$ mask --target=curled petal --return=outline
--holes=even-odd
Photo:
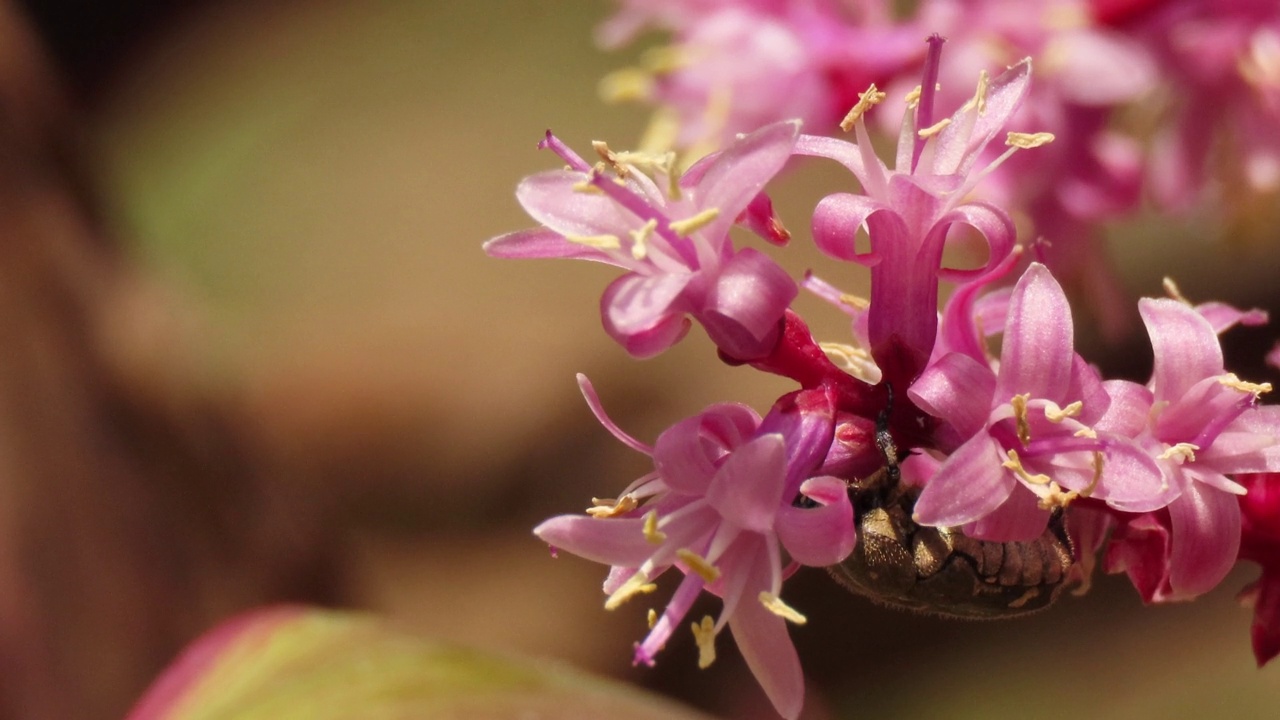
[[[953,224],[969,225],[982,235],[988,246],[988,259],[982,267],[971,269],[942,268],[937,275],[942,279],[956,283],[960,283],[980,278],[998,269],[1009,257],[1013,250],[1016,232],[1013,222],[1005,212],[989,203],[978,201],[958,206],[940,218],[934,228],[944,229]]]
[[[1002,401],[1021,393],[1029,393],[1034,398],[1063,401],[1068,390],[1074,358],[1072,318],[1067,298],[1047,268],[1038,263],[1032,263],[1014,288],[1001,358],[1001,369],[994,396]]]
[[[1116,438],[1108,444],[1104,457],[1103,472],[1098,485],[1093,492],[1094,497],[1107,502],[1111,507],[1128,512],[1147,512],[1165,507],[1181,493],[1181,484],[1168,482],[1150,453],[1133,443],[1123,439]],[[1084,486],[1076,484],[1073,489],[1081,490]]]
[[[1209,591],[1223,579],[1235,562],[1240,542],[1241,518],[1239,506],[1235,496],[1194,482],[1189,484],[1179,499],[1169,506],[1173,534],[1169,564],[1169,578],[1172,589],[1178,598],[1191,598]]]
[[[877,264],[881,260],[874,247],[867,253],[858,253],[856,246],[857,232],[872,214],[881,213],[892,228],[896,227],[898,237],[906,238],[907,230],[901,219],[887,206],[866,196],[838,192],[822,199],[815,210],[812,222],[812,230],[815,242],[821,251],[838,259],[854,261],[869,267]],[[894,237],[885,237],[884,242],[891,243],[904,241]]]
[[[818,503],[817,507],[807,508],[784,506],[778,513],[776,528],[779,539],[793,560],[807,566],[822,567],[842,562],[852,551],[857,540],[853,520],[853,509],[849,499],[846,481],[829,476],[808,479],[801,485],[800,493]]]
[[[1260,326],[1269,323],[1269,315],[1265,310],[1258,308],[1243,310],[1222,302],[1205,302],[1194,307],[1211,325],[1217,333],[1221,334],[1238,324],[1246,326]]]
[[[988,366],[979,363],[970,357],[959,353],[950,353],[928,367],[907,393],[914,403],[928,414],[946,421],[954,428],[961,439],[967,439],[982,430],[986,422],[996,385],[996,377]]]
[[[795,148],[795,154],[831,159],[842,164],[856,176],[864,188],[868,187],[866,168],[863,161],[864,155],[856,144],[830,137],[806,135],[802,134],[798,139]],[[882,177],[887,171],[882,163],[877,170]]]
[[[1223,359],[1218,337],[1209,321],[1190,307],[1175,300],[1145,298],[1139,301],[1139,312],[1150,336],[1154,354],[1154,369],[1150,385],[1157,401],[1177,401],[1202,379],[1222,374],[1224,370]]]
[[[630,273],[613,281],[606,289],[601,299],[602,319],[606,332],[636,357],[650,357],[664,351],[684,336],[688,329],[689,324],[678,304],[685,289],[696,276],[689,274],[666,274],[653,277]]]
[[[636,439],[621,429],[606,413],[592,384],[585,374],[578,373],[576,377],[580,390],[593,414],[602,425],[617,439],[624,444],[639,452],[652,455],[654,448]]]
[[[977,520],[996,509],[1006,500],[1016,484],[1014,477],[1003,466],[1004,459],[997,444],[986,434],[980,434],[959,447],[943,464],[929,481],[916,503],[914,513],[915,521],[923,525],[951,527],[964,525]]]
[[[798,285],[771,258],[748,247],[739,252],[723,268],[710,292],[698,317],[717,346],[732,357],[740,359],[752,359],[767,353],[772,348],[784,313],[798,293]]]

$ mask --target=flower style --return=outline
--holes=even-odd
[[[1012,221],[1001,209],[982,201],[964,202],[977,183],[1016,149],[1041,145],[1053,138],[1047,135],[1009,134],[1010,151],[982,169],[974,168],[979,155],[1021,103],[1030,81],[1030,61],[1023,61],[990,82],[983,74],[974,97],[949,118],[935,122],[932,106],[942,40],[933,36],[921,91],[911,95],[899,138],[895,170],[889,170],[874,154],[863,118],[867,110],[886,97],[873,86],[863,94],[843,125],[855,129],[858,143],[804,135],[797,144],[796,153],[831,158],[845,165],[857,178],[864,194],[841,193],[825,197],[814,212],[813,233],[819,248],[831,256],[871,266],[872,282],[868,328],[870,351],[890,383],[903,388],[924,368],[936,339],[938,280],[963,281],[988,274],[1012,251],[1015,232]],[[942,253],[952,225],[969,225],[984,237],[990,253],[983,268],[968,270],[942,268]],[[855,242],[857,232],[865,225],[871,250],[859,254]]]
[[[727,233],[736,220],[766,232],[766,239],[782,242],[787,238],[761,189],[782,167],[791,154],[798,132],[798,122],[778,122],[739,139],[731,147],[691,167],[676,183],[671,182],[671,158],[632,153],[615,153],[599,142],[596,147],[603,159],[594,169],[549,133],[541,147],[551,148],[567,162],[569,168],[539,173],[520,182],[516,198],[543,227],[496,237],[484,246],[491,256],[515,258],[578,258],[608,263],[628,271],[607,288],[600,302],[605,331],[636,357],[660,354],[684,336],[690,326],[686,314],[696,317],[720,349],[730,357],[747,362],[768,352],[777,338],[782,315],[798,292],[796,283],[766,255],[750,248],[735,251]]]
[[[1155,460],[1171,496],[1166,512],[1127,519],[1112,541],[1106,561],[1110,572],[1126,571],[1147,602],[1192,599],[1217,585],[1235,562],[1241,538],[1241,513],[1238,498],[1246,489],[1228,475],[1280,470],[1280,406],[1257,406],[1257,397],[1271,387],[1246,383],[1226,371],[1215,327],[1196,309],[1173,299],[1143,299],[1138,305],[1156,356],[1152,378],[1146,387],[1121,380],[1106,383],[1113,404],[1097,427],[1133,437]]]
[[[703,667],[714,659],[714,636],[727,625],[745,659],[781,716],[795,719],[803,702],[803,677],[783,620],[803,623],[805,618],[778,598],[783,579],[795,565],[826,566],[843,560],[852,551],[856,537],[845,481],[830,476],[808,477],[822,462],[832,439],[833,414],[824,392],[802,391],[783,398],[763,421],[752,410],[737,404],[716,405],[667,429],[651,448],[623,433],[605,416],[590,385],[580,376],[583,393],[603,424],[624,443],[653,457],[656,470],[634,482],[617,500],[601,501],[584,516],[567,515],[546,520],[533,532],[554,547],[613,566],[605,584],[606,608],[613,609],[631,597],[657,589],[651,582],[673,565],[686,575],[660,616],[651,614],[651,631],[636,647],[635,662],[651,664],[703,589],[722,598],[723,610],[714,623],[709,616],[693,626]],[[792,568],[783,568],[784,548]]]
[[[1156,465],[1141,449],[1124,438],[1093,427],[1112,403],[1095,372],[1074,352],[1071,313],[1065,295],[1046,267],[1032,263],[1015,286],[1010,297],[1001,356],[996,367],[961,351],[947,353],[930,366],[910,389],[909,396],[924,411],[944,421],[938,436],[940,449],[951,453],[926,485],[915,506],[916,522],[936,526],[963,526],[965,533],[984,540],[1032,540],[1044,531],[1051,510],[1087,496],[1128,511],[1150,510],[1167,504]]]
[[[1241,598],[1252,604],[1254,609],[1254,619],[1251,631],[1253,648],[1259,668],[1280,654],[1280,475],[1272,473],[1240,475],[1237,479],[1248,493],[1240,498],[1243,528],[1239,559],[1257,562],[1262,568],[1262,576],[1241,593]]]

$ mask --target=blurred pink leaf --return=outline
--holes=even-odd
[[[664,699],[548,661],[505,657],[399,634],[371,616],[295,607],[261,609],[229,620],[194,642],[166,669],[129,714],[127,720],[281,719],[338,720],[350,718],[466,718],[480,720],[526,718],[650,720],[697,720],[706,718]]]

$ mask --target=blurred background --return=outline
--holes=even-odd
[[[555,658],[662,692],[723,717],[771,717],[767,702],[726,640],[716,665],[699,672],[692,637],[679,633],[654,670],[630,668],[631,644],[645,632],[643,603],[605,613],[599,589],[604,569],[569,556],[553,561],[529,530],[545,516],[584,510],[592,496],[610,496],[647,468],[598,426],[577,393],[574,372],[588,373],[617,423],[643,440],[713,401],[741,400],[763,411],[789,385],[747,369],[723,367],[697,331],[667,355],[636,365],[600,331],[596,301],[612,271],[582,263],[491,261],[479,249],[485,238],[531,225],[512,195],[519,178],[557,163],[534,147],[547,127],[580,150],[597,138],[627,148],[647,123],[642,109],[602,105],[596,81],[634,59],[595,50],[591,29],[612,10],[606,1],[483,0],[467,3],[335,0],[244,1],[25,0],[2,11],[0,192],[0,479],[0,712],[11,718],[117,718],[183,645],[219,620],[248,607],[289,600],[373,610],[411,632],[509,653]],[[797,575],[786,596],[811,622],[792,631],[811,685],[806,717],[1272,717],[1280,702],[1280,673],[1255,670],[1248,644],[1249,615],[1231,597],[1254,573],[1245,567],[1198,603],[1146,609],[1123,578],[1099,578],[1092,592],[1027,620],[966,624],[887,611],[846,593],[817,571]],[[1213,244],[1203,224],[1152,225],[1149,218],[1119,231],[1113,250],[1131,294],[1159,294],[1159,277],[1173,273],[1189,297],[1274,306],[1275,243]],[[783,184],[777,203],[798,241],[778,258],[795,274],[824,262],[806,247],[807,207],[848,180],[833,170],[807,167]],[[1260,363],[1272,334],[1248,329],[1232,335],[1231,363],[1252,380],[1271,379]],[[1119,348],[1085,337],[1085,356],[1142,379],[1145,337]],[[843,337],[844,318],[805,297],[800,308],[823,340]],[[863,276],[841,267],[823,275],[854,291]]]

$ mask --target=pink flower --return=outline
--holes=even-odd
[[[937,526],[963,526],[967,534],[989,540],[1028,540],[1042,534],[1052,508],[1062,507],[1078,497],[1091,497],[1125,510],[1140,511],[1164,506],[1159,473],[1150,457],[1126,439],[1091,427],[1105,414],[1111,401],[1094,371],[1074,353],[1071,313],[1065,295],[1044,265],[1032,264],[1016,285],[1009,299],[1002,351],[998,365],[961,351],[947,353],[930,366],[908,392],[912,400],[924,411],[944,421],[938,433],[939,449],[951,453],[926,485],[914,508],[917,522]]]
[[[1215,327],[1196,309],[1172,299],[1143,299],[1138,307],[1151,339],[1155,357],[1153,376],[1146,387],[1123,381],[1106,383],[1114,402],[1097,427],[1134,438],[1155,460],[1169,495],[1167,514],[1131,519],[1112,541],[1108,556],[1109,571],[1126,571],[1147,601],[1154,602],[1194,598],[1217,585],[1235,562],[1241,534],[1240,505],[1236,498],[1246,490],[1229,475],[1280,470],[1280,406],[1257,407],[1257,396],[1271,388],[1246,383],[1226,372]]]
[[[517,199],[543,227],[500,236],[487,242],[484,249],[492,256],[515,258],[578,258],[611,264],[628,271],[607,288],[600,303],[605,330],[637,358],[659,354],[683,337],[689,327],[688,314],[698,320],[721,350],[734,359],[749,360],[767,353],[777,339],[782,315],[798,291],[795,282],[767,256],[753,249],[734,250],[727,233],[738,218],[752,227],[780,227],[761,218],[772,213],[760,191],[789,158],[799,129],[796,122],[781,122],[741,138],[728,149],[693,166],[674,185],[670,181],[670,157],[616,152],[596,146],[606,161],[593,168],[549,134],[543,144],[564,158],[570,168],[544,172],[525,179],[517,188]]]
[[[1280,474],[1243,474],[1236,478],[1248,492],[1239,498],[1243,521],[1240,559],[1258,563],[1262,568],[1262,576],[1241,593],[1241,597],[1254,605],[1254,619],[1251,632],[1253,649],[1259,668],[1280,654]]]
[[[656,2],[623,1],[621,11],[602,26],[597,38],[608,48],[629,40],[641,27],[654,26],[672,31],[672,45],[646,52],[640,68],[629,68],[607,77],[603,85],[608,96],[618,99],[640,99],[659,106],[655,124],[671,123],[672,145],[698,155],[730,143],[736,134],[793,116],[824,131],[833,127],[861,89],[871,82],[881,82],[917,63],[923,53],[918,41],[926,32],[909,21],[895,20],[887,3],[793,2],[789,0],[660,0]]]
[[[780,600],[781,583],[790,570],[784,567],[784,550],[792,565],[826,566],[841,561],[852,551],[856,539],[845,481],[830,476],[810,477],[822,461],[832,440],[832,412],[821,392],[803,391],[784,398],[763,421],[747,407],[730,404],[717,405],[666,430],[652,449],[624,434],[604,415],[589,384],[580,376],[584,393],[602,423],[624,443],[653,457],[656,470],[633,483],[618,499],[593,509],[588,516],[565,515],[545,521],[533,532],[554,547],[612,566],[604,588],[610,610],[633,596],[654,591],[652,581],[673,565],[686,575],[645,639],[636,646],[635,662],[650,664],[704,590],[722,598],[723,608],[718,619],[693,623],[704,666],[714,658],[714,636],[728,625],[741,652],[778,712],[786,718],[797,718],[803,701],[803,677],[783,619],[803,623],[805,618]]]
[[[796,153],[826,157],[842,163],[858,178],[863,194],[840,193],[824,198],[814,213],[813,232],[819,248],[831,256],[871,266],[872,286],[867,330],[871,352],[888,382],[903,387],[923,369],[936,339],[938,280],[964,281],[986,274],[1001,263],[1012,250],[1015,230],[1007,214],[987,202],[962,202],[983,176],[999,162],[976,169],[977,157],[1023,100],[1030,78],[1030,62],[1023,61],[988,84],[984,76],[974,97],[951,117],[938,123],[932,113],[933,89],[939,65],[941,39],[934,36],[919,100],[906,112],[899,139],[895,169],[890,170],[874,154],[862,115],[885,96],[872,87],[849,115],[858,143],[804,135],[797,144]],[[942,268],[942,252],[953,225],[969,225],[984,237],[990,249],[986,265],[976,271]],[[1010,135],[1014,149],[1044,143],[1046,137]],[[864,225],[871,243],[868,253],[858,253],[854,240]]]

